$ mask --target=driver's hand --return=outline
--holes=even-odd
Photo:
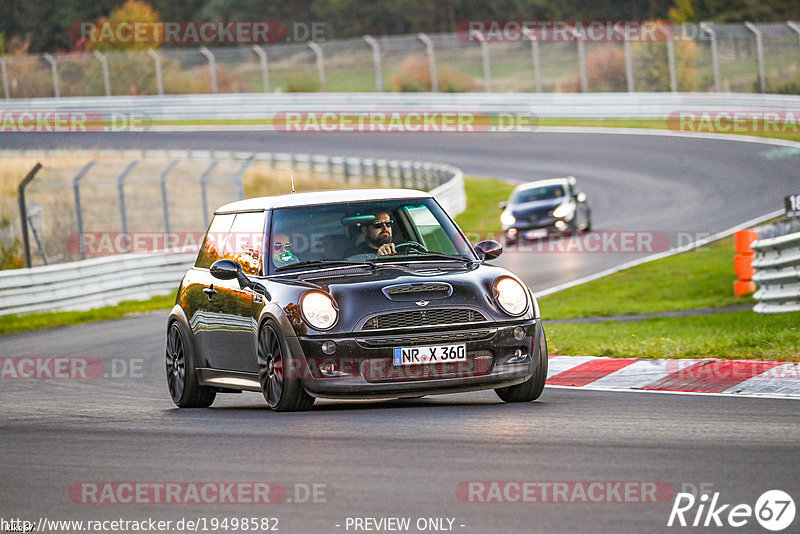
[[[380,246],[377,250],[377,256],[382,256],[393,255],[397,253],[395,249],[394,243],[388,243]]]

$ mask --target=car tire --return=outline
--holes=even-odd
[[[166,372],[167,384],[173,401],[179,408],[190,408],[209,407],[215,399],[216,389],[211,387],[201,386],[197,376],[197,356],[189,340],[187,332],[178,320],[172,322],[168,328],[166,352]]]
[[[285,369],[299,369],[292,362],[292,356],[284,337],[280,333],[278,328],[267,322],[262,327],[259,333],[257,355],[260,381],[263,395],[269,406],[273,411],[303,411],[311,409],[315,399],[305,391],[298,377],[286,376]]]
[[[547,348],[544,330],[540,323],[536,323],[538,343],[535,344],[537,349],[536,358],[538,358],[537,366],[533,375],[523,383],[508,387],[494,389],[500,399],[506,402],[530,402],[539,398],[543,391],[547,377],[548,363],[548,357]]]

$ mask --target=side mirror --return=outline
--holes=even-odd
[[[213,263],[210,268],[211,275],[222,280],[230,280],[235,278],[239,283],[240,288],[249,288],[271,300],[271,297],[267,291],[265,286],[258,282],[249,279],[243,272],[240,264],[234,260],[222,259]]]
[[[212,276],[221,280],[229,280],[237,278],[238,273],[242,272],[241,265],[236,261],[228,259],[222,259],[213,263],[210,268],[210,272]]]
[[[503,246],[499,242],[491,240],[479,242],[475,247],[475,249],[478,255],[481,260],[490,260],[499,257],[503,251]]]
[[[585,193],[581,192],[579,192],[576,196],[576,198],[577,202],[582,203],[586,201],[586,197]]]
[[[504,210],[506,209],[508,204],[506,201],[503,201],[499,203],[498,206],[500,210]]]

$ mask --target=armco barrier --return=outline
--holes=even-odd
[[[154,255],[126,254],[30,268],[0,271],[0,315],[50,311],[84,310],[114,304],[126,300],[142,300],[176,290],[182,276],[196,258],[196,251]],[[446,211],[454,217],[466,208],[466,199],[462,171],[450,165],[418,162],[320,156],[301,154],[238,153],[210,153],[210,157],[228,157],[236,159],[263,159],[292,166],[317,162],[326,165],[329,173],[333,164],[346,176],[382,177],[399,182],[402,187],[429,189]],[[42,151],[1,151],[0,155],[47,155]],[[136,156],[135,151],[104,151],[104,155]],[[69,151],[59,150],[52,154],[92,155],[89,151]]]
[[[800,95],[729,93],[725,94],[701,93],[311,93],[285,93],[279,94],[237,93],[231,94],[203,95],[128,96],[17,99],[3,102],[3,112],[38,111],[77,111],[98,113],[108,120],[113,112],[145,120],[137,129],[174,131],[221,130],[267,130],[271,128],[269,121],[278,113],[287,111],[304,112],[465,112],[495,114],[525,114],[539,117],[624,118],[666,118],[675,111],[762,111],[795,112],[800,108]],[[241,124],[230,124],[234,118]],[[254,124],[240,123],[246,120]]]
[[[774,313],[800,311],[800,223],[795,222],[768,226],[758,229],[759,239],[750,244],[755,253],[752,265],[755,270],[753,280],[760,286],[754,296],[758,302],[753,309],[759,313]]]

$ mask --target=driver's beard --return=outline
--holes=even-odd
[[[392,239],[391,235],[384,235],[382,234],[375,237],[375,239],[367,239],[368,243],[374,248],[376,249],[385,244],[391,243]]]

